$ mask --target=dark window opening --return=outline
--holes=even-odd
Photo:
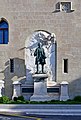
[[[72,8],[72,2],[64,1],[62,2],[58,2],[56,5],[56,10],[57,12],[64,11],[68,13],[69,12],[73,12],[74,10]]]
[[[14,71],[14,59],[10,59],[10,72],[13,73]]]
[[[64,59],[64,73],[68,73],[68,59]]]
[[[2,20],[1,19],[0,26],[0,44],[8,44],[8,23],[6,21]]]
[[[56,5],[56,10],[60,10],[60,4],[59,1]]]

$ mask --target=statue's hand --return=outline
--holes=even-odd
[[[34,56],[37,56],[37,53],[35,51]]]
[[[44,55],[42,55],[42,58],[44,59],[48,58]]]

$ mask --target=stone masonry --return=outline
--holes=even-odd
[[[71,0],[74,11],[72,12],[67,13],[63,11],[61,12],[55,12],[55,7],[56,3],[61,1],[61,0],[0,0],[0,19],[2,18],[6,19],[9,25],[9,43],[7,44],[0,44],[0,80],[4,80],[5,84],[5,95],[9,96],[10,98],[12,95],[12,83],[17,80],[18,81],[23,82],[25,81],[24,77],[26,76],[25,65],[25,49],[22,49],[25,47],[25,43],[28,37],[33,34],[34,31],[39,30],[45,30],[56,35],[57,49],[57,60],[56,65],[57,63],[56,74],[56,81],[57,83],[61,83],[63,81],[67,81],[69,84],[69,94],[70,98],[72,98],[77,95],[81,95],[81,1],[79,0]],[[15,66],[14,73],[10,73],[9,60],[10,58],[14,58]],[[68,72],[67,74],[63,73],[63,59],[68,59]],[[63,0],[62,1],[66,1],[67,0]]]

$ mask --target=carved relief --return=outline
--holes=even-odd
[[[44,67],[44,71],[47,73],[48,73],[50,81],[51,80],[55,80],[55,39],[56,39],[55,35],[44,31],[36,31],[38,32],[34,32],[32,36],[31,36],[29,40],[26,41],[26,45],[25,56],[26,72],[27,70],[26,76],[27,74],[27,80],[30,80],[28,79],[32,80],[32,73],[33,75],[36,71],[35,61],[34,52],[37,47],[39,42],[41,43],[41,44],[44,49],[46,56],[46,63]],[[41,69],[40,67],[39,69]]]

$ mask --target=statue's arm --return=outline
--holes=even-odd
[[[37,56],[37,48],[34,53],[34,56]]]
[[[44,49],[43,50],[43,57],[45,60],[46,57]]]

